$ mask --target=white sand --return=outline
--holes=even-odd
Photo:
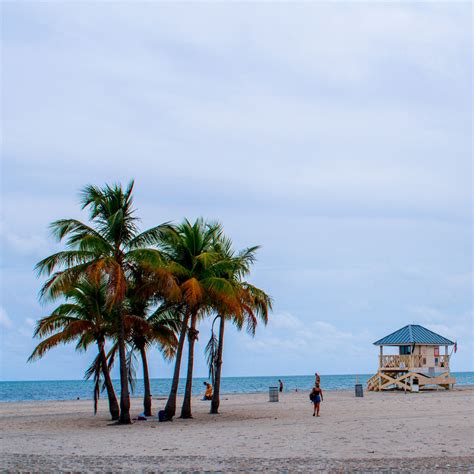
[[[51,470],[55,469],[98,470],[171,470],[194,469],[255,470],[369,469],[432,470],[438,468],[466,471],[472,468],[474,461],[474,390],[469,388],[413,394],[393,393],[365,393],[365,398],[355,398],[352,392],[326,392],[320,418],[312,417],[312,407],[306,392],[282,394],[278,403],[269,403],[267,394],[222,396],[220,415],[208,415],[209,403],[193,399],[194,419],[160,423],[155,421],[137,422],[129,426],[116,426],[109,421],[106,400],[101,400],[97,416],[92,415],[92,401],[0,403],[0,450],[3,467],[12,469]],[[141,410],[141,400],[135,398],[132,402],[132,415],[136,416]],[[162,408],[165,400],[154,400],[154,410]]]

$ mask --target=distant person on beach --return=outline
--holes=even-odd
[[[204,395],[203,400],[212,400],[213,391],[212,390],[212,386],[210,383],[206,382],[202,383],[206,386],[206,390]]]
[[[315,385],[318,384],[320,384],[320,377],[318,373],[316,371],[315,376]]]
[[[282,381],[280,379],[278,380],[279,384],[279,392],[283,392],[284,385]]]
[[[315,416],[319,417],[320,405],[321,401],[323,401],[323,393],[319,385],[319,383],[317,383],[313,388],[310,394],[310,399],[313,404],[314,409],[313,414],[313,416]]]

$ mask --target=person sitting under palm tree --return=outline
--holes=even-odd
[[[203,400],[212,400],[213,393],[213,389],[211,384],[207,382],[202,383],[206,386],[206,390],[204,395]]]

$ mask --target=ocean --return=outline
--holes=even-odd
[[[64,381],[0,381],[0,402],[28,401],[41,400],[60,400],[85,399],[93,399],[93,383],[89,381],[77,380]],[[314,375],[308,376],[281,376],[239,377],[223,377],[221,384],[221,394],[266,392],[270,386],[277,386],[280,378],[284,383],[285,391],[303,390],[308,391],[314,382]],[[356,381],[356,375],[321,375],[321,385],[324,390],[352,390]],[[167,396],[170,389],[171,379],[151,379],[151,390],[154,398]],[[457,380],[457,385],[474,385],[474,372],[452,372]],[[209,380],[206,378],[193,378],[193,392],[195,396],[204,393],[203,382]],[[142,380],[137,379],[132,396],[139,397],[143,395],[143,389]],[[359,383],[365,384],[372,374],[357,375]],[[186,380],[180,379],[179,393],[183,393]],[[113,380],[114,385],[119,394],[119,380]],[[107,393],[103,392],[102,397],[106,397]]]

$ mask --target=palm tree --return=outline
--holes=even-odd
[[[254,336],[259,317],[265,325],[268,320],[268,313],[272,307],[271,298],[263,291],[244,282],[241,285],[241,292],[239,297],[242,307],[241,311],[227,314],[223,311],[215,317],[212,327],[212,332],[214,323],[218,318],[220,321],[218,338],[212,333],[211,338],[206,348],[208,355],[208,361],[214,388],[210,414],[217,414],[220,403],[220,391],[221,375],[223,359],[223,350],[225,322],[230,319],[240,330],[245,325],[250,335]]]
[[[214,308],[219,312],[212,322],[211,333],[211,338],[206,347],[210,374],[214,388],[210,414],[217,414],[220,402],[220,391],[221,373],[223,358],[223,351],[225,320],[232,320],[239,330],[245,325],[250,334],[254,336],[259,317],[266,324],[268,320],[268,313],[272,307],[271,298],[263,291],[241,279],[250,272],[250,268],[255,260],[255,254],[259,247],[258,246],[247,248],[237,253],[232,250],[232,240],[222,235],[218,244],[218,250],[221,254],[223,259],[230,263],[223,270],[221,277],[227,279],[234,289],[234,298],[236,304],[219,304]],[[214,333],[214,325],[218,318],[220,321],[218,338]]]
[[[127,375],[127,365],[125,343],[125,313],[123,303],[127,288],[127,276],[134,267],[144,264],[159,266],[163,263],[159,250],[145,247],[154,245],[162,234],[169,226],[163,223],[142,233],[138,232],[137,224],[138,220],[134,215],[132,192],[134,184],[132,180],[125,190],[119,185],[99,187],[88,185],[81,192],[82,209],[89,209],[90,226],[74,219],[65,219],[54,222],[50,225],[53,235],[60,241],[66,239],[67,250],[56,253],[39,262],[36,267],[39,275],[44,274],[49,276],[40,293],[42,299],[55,299],[74,285],[80,276],[86,274],[93,279],[106,274],[107,292],[107,307],[115,309],[119,325],[118,340],[120,367],[120,383],[121,387],[119,423],[127,424],[131,423],[130,412],[130,399]]]
[[[194,360],[194,347],[198,334],[197,325],[198,319],[206,314],[211,306],[212,302],[224,302],[231,297],[234,291],[232,287],[225,279],[220,277],[227,263],[216,250],[215,246],[222,232],[222,226],[217,223],[206,223],[201,217],[192,224],[187,220],[163,235],[160,245],[163,254],[169,261],[168,268],[175,276],[181,292],[181,303],[178,309],[181,319],[181,326],[171,390],[165,410],[169,419],[175,415],[178,385],[182,352],[186,335],[188,336],[188,361],[185,392],[181,413],[181,418],[192,418],[191,405],[192,379]]]
[[[105,350],[105,340],[114,333],[114,325],[113,316],[107,307],[106,300],[106,285],[103,280],[97,283],[82,279],[76,286],[65,293],[66,302],[57,307],[50,315],[38,321],[34,334],[35,337],[46,337],[34,350],[27,361],[32,361],[42,357],[51,348],[77,340],[76,350],[86,350],[92,342],[96,342],[98,349],[98,354],[88,375],[95,373],[94,406],[95,412],[97,408],[97,399],[99,395],[100,372],[102,372],[108,396],[110,413],[113,420],[117,420],[119,416],[119,408],[110,375]]]
[[[130,316],[127,325],[127,334],[126,338],[132,351],[137,351],[140,355],[142,363],[144,387],[144,416],[152,416],[151,405],[152,400],[147,357],[147,351],[152,345],[157,345],[165,359],[171,359],[175,355],[177,343],[176,335],[179,331],[179,322],[170,308],[174,307],[172,302],[181,294],[175,280],[166,268],[156,268],[146,264],[139,267],[134,267],[129,279],[126,299],[124,303],[127,312]]]
[[[178,332],[179,323],[169,311],[165,304],[161,306],[153,312],[150,312],[150,307],[153,302],[153,298],[144,298],[138,288],[134,287],[130,297],[127,301],[128,311],[134,316],[127,325],[127,336],[131,349],[139,353],[142,363],[144,387],[144,412],[145,416],[152,416],[152,399],[148,366],[147,355],[147,350],[154,345],[157,345],[165,359],[170,359],[175,356],[177,341],[176,333]]]
[[[171,420],[175,416],[176,410],[176,402],[179,383],[179,379],[182,356],[185,340],[188,328],[189,315],[183,305],[179,305],[174,308],[174,315],[179,322],[179,334],[178,343],[176,351],[175,362],[170,392],[165,408],[167,418]]]

